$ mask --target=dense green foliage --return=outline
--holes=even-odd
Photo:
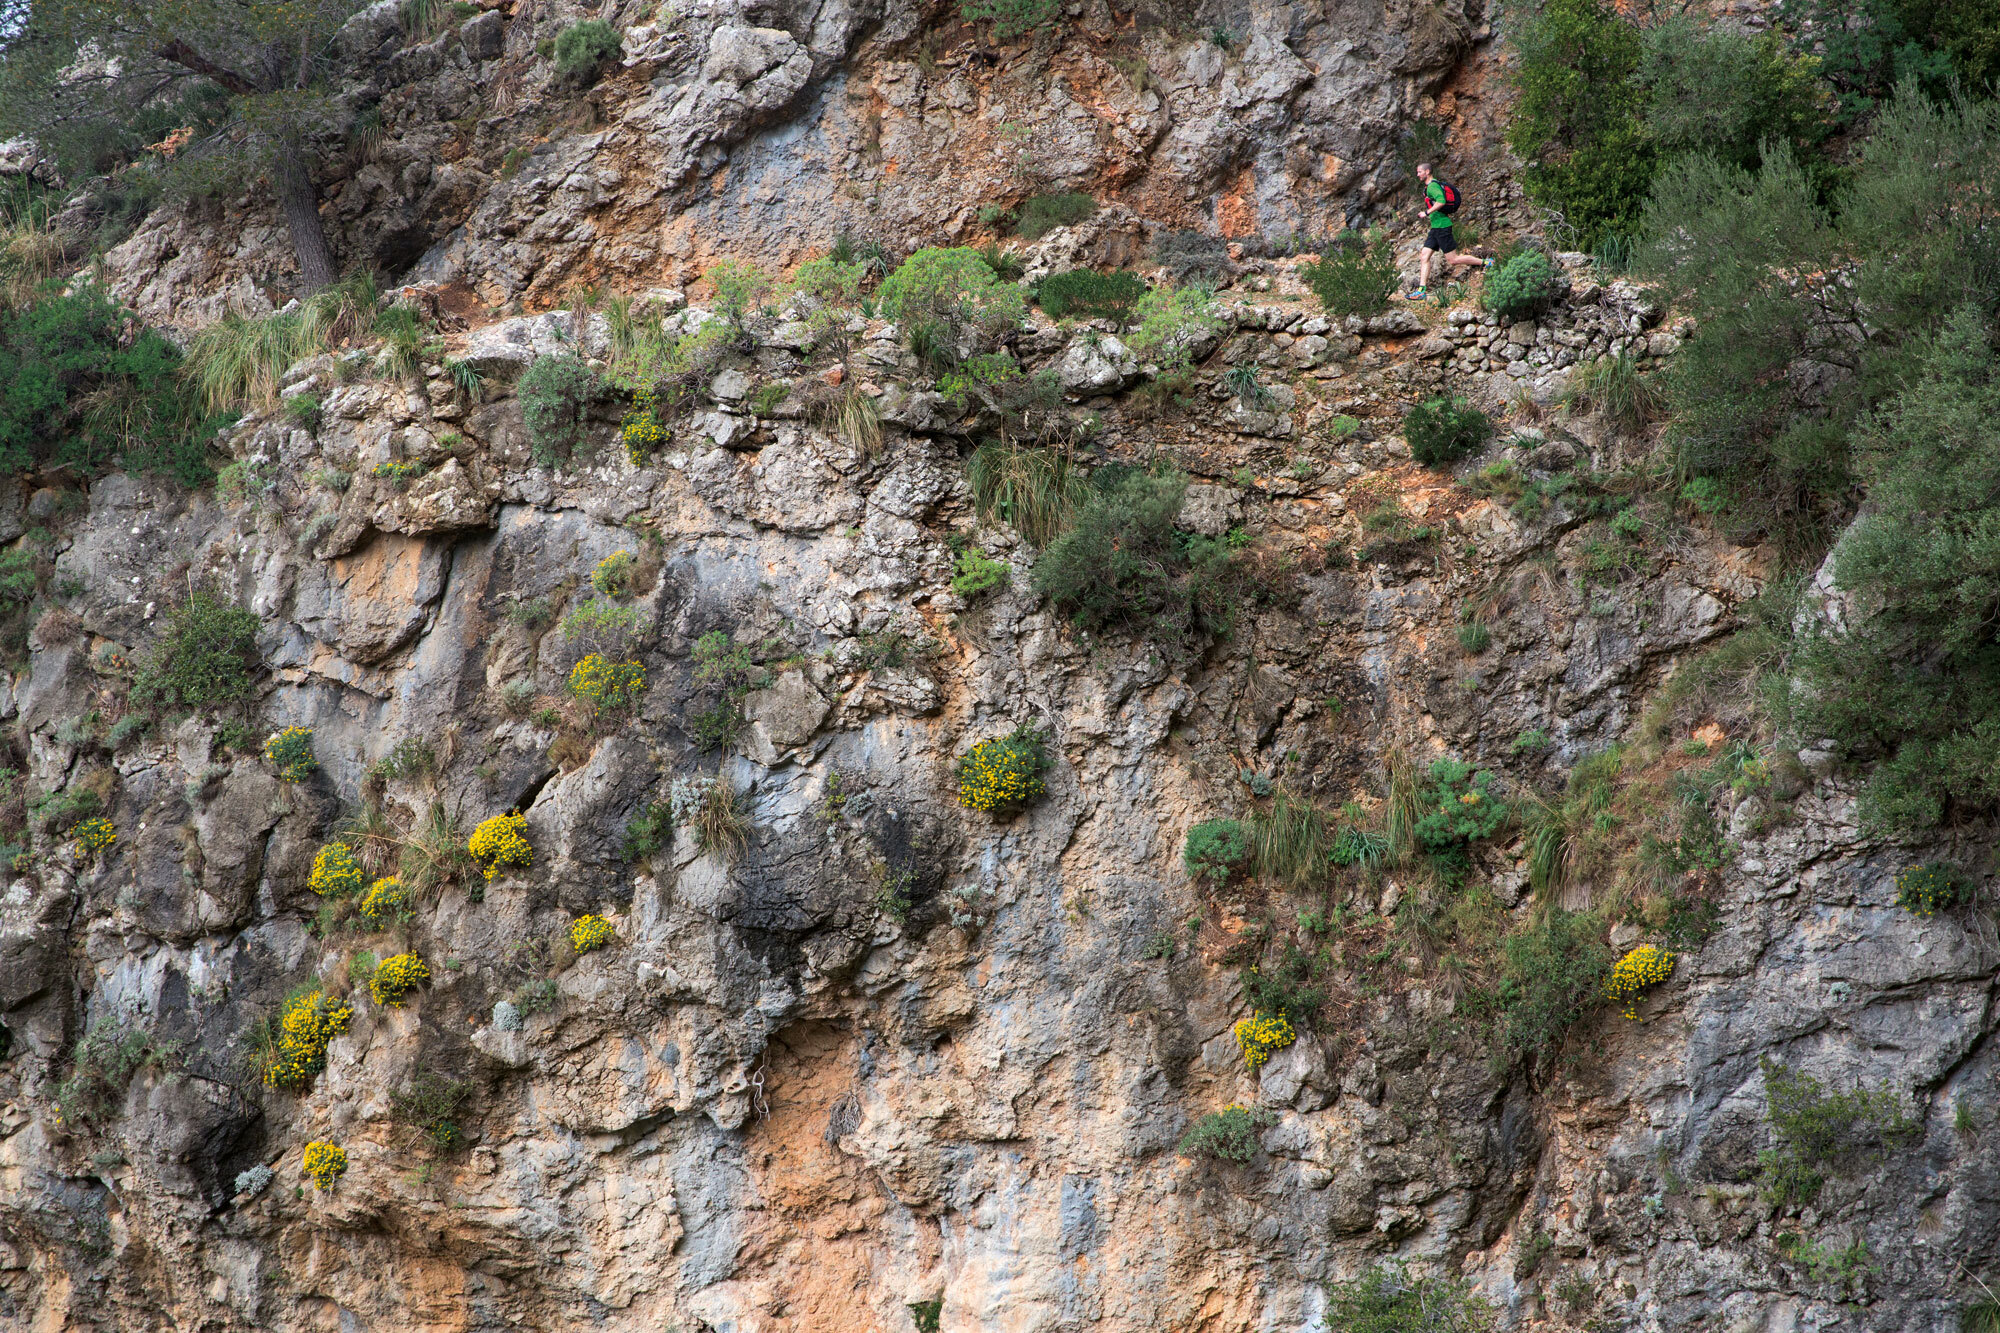
[[[1533,1059],[1555,1054],[1569,1030],[1602,996],[1602,986],[1611,966],[1610,951],[1601,938],[1601,924],[1595,916],[1550,908],[1538,923],[1504,940],[1500,983],[1498,989],[1499,1037],[1504,1050]]]
[[[603,20],[587,19],[564,28],[555,39],[553,50],[554,62],[558,76],[577,86],[586,87],[596,81],[604,65],[622,52],[622,39],[617,29]]]
[[[1800,637],[1782,704],[1799,734],[1834,737],[1882,756],[1864,797],[1864,812],[1875,824],[1899,830],[1937,824],[1955,805],[1978,810],[2000,803],[2000,378],[1992,329],[1976,308],[1965,305],[1915,361],[1915,380],[1855,432],[1856,466],[1868,483],[1869,507],[1835,546],[1832,567],[1836,583],[1858,595],[1839,624],[1817,619]]]
[[[1232,554],[1224,541],[1182,531],[1176,524],[1187,483],[1184,474],[1110,467],[1099,470],[1072,530],[1050,542],[1035,566],[1032,583],[1080,628],[1089,631],[1124,629],[1185,650],[1231,628],[1236,595]]]
[[[580,357],[572,353],[538,358],[522,376],[517,391],[536,464],[553,469],[577,454],[587,441],[587,414],[590,405],[600,392],[600,381]]]
[[[999,281],[978,250],[967,247],[919,249],[883,281],[877,297],[883,314],[902,323],[913,346],[923,343],[941,353],[947,365],[956,361],[966,343],[988,346],[1004,331],[1019,325],[1025,313],[1025,300],[1019,287]]]
[[[1191,875],[1218,883],[1225,881],[1245,863],[1250,854],[1249,838],[1243,823],[1233,819],[1211,819],[1195,824],[1188,832],[1184,848],[1184,862]]]
[[[1887,1089],[1858,1088],[1845,1092],[1831,1092],[1820,1080],[1762,1058],[1760,1062],[1775,1146],[1759,1154],[1767,1192],[1778,1202],[1811,1203],[1829,1173],[1849,1170],[1892,1151],[1912,1145],[1922,1137],[1922,1121],[1905,1113],[1901,1097]]]
[[[1505,321],[1512,322],[1534,318],[1545,312],[1560,298],[1563,289],[1562,282],[1549,258],[1539,251],[1528,250],[1514,256],[1489,275],[1480,295],[1484,307]]]
[[[1381,233],[1359,234],[1347,231],[1328,243],[1319,258],[1300,267],[1300,275],[1330,315],[1368,315],[1380,310],[1394,291],[1398,278],[1394,250]]]
[[[1010,40],[1055,21],[1061,14],[1060,0],[960,0],[959,14],[967,23],[990,22],[995,40]]]
[[[1036,290],[1038,303],[1051,318],[1062,319],[1073,313],[1093,318],[1109,318],[1123,325],[1137,303],[1149,291],[1144,281],[1128,270],[1105,274],[1086,269],[1076,269],[1051,275],[1041,281]]]
[[[1252,1161],[1258,1150],[1257,1131],[1260,1125],[1268,1125],[1276,1119],[1269,1113],[1233,1104],[1220,1111],[1207,1114],[1195,1121],[1177,1144],[1178,1152],[1186,1156],[1207,1156],[1240,1164]]]
[[[1448,1276],[1414,1277],[1403,1266],[1385,1264],[1373,1268],[1351,1281],[1332,1284],[1328,1289],[1330,1327],[1346,1333],[1484,1333],[1494,1327],[1496,1315],[1491,1305],[1474,1291],[1469,1281]]]
[[[1087,193],[1066,192],[1033,196],[1021,204],[1016,225],[1017,234],[1030,241],[1037,240],[1056,228],[1075,224],[1091,216],[1097,208],[1095,199]]]
[[[66,295],[51,291],[21,306],[0,305],[0,471],[13,473],[60,466],[89,478],[114,466],[162,472],[187,485],[202,485],[214,478],[207,449],[224,418],[205,414],[180,371],[181,355],[174,346],[111,302],[100,289],[85,285]]]
[[[1484,413],[1462,398],[1426,400],[1409,410],[1403,422],[1403,433],[1415,459],[1426,466],[1443,467],[1479,451],[1493,434],[1493,426]]]
[[[254,612],[230,604],[205,588],[195,587],[186,602],[169,613],[165,632],[135,673],[133,695],[170,708],[212,708],[246,699],[255,691],[251,673],[261,663],[256,638],[260,623]]]

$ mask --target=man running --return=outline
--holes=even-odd
[[[1490,266],[1491,260],[1482,260],[1474,256],[1454,254],[1453,218],[1442,210],[1446,199],[1444,187],[1433,179],[1431,166],[1427,163],[1416,166],[1416,174],[1422,187],[1425,201],[1422,211],[1428,215],[1429,232],[1421,250],[1419,286],[1407,295],[1410,301],[1426,298],[1431,269],[1432,251],[1436,252],[1442,257],[1447,273],[1455,266],[1478,268]]]

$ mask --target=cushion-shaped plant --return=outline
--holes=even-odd
[[[591,653],[576,663],[570,674],[568,688],[573,696],[600,712],[616,712],[635,706],[644,692],[645,674],[642,664],[636,661],[615,661],[597,653]]]
[[[1486,415],[1463,398],[1436,398],[1418,404],[1405,415],[1403,433],[1415,459],[1426,466],[1442,467],[1477,452],[1494,433],[1494,428]]]
[[[334,1143],[322,1140],[309,1143],[303,1152],[302,1163],[304,1174],[321,1190],[330,1190],[348,1168],[348,1157],[343,1148]]]
[[[1218,883],[1225,881],[1245,863],[1250,853],[1248,832],[1240,820],[1223,818],[1207,820],[1195,825],[1189,830],[1184,847],[1184,864],[1191,875]]]
[[[1514,256],[1487,277],[1482,295],[1482,302],[1488,310],[1509,322],[1531,319],[1549,309],[1562,294],[1562,283],[1548,257],[1537,251],[1525,251]]]
[[[367,881],[365,873],[345,843],[334,843],[322,847],[315,858],[308,886],[316,893],[324,897],[339,898],[359,892]]]
[[[398,1006],[421,984],[428,981],[430,974],[427,966],[418,955],[405,953],[382,960],[369,982],[370,993],[378,1004]]]
[[[75,853],[81,859],[91,859],[100,851],[110,846],[116,839],[115,827],[110,820],[102,817],[93,817],[79,822],[73,830]]]
[[[1260,1013],[1237,1022],[1233,1030],[1247,1067],[1254,1072],[1261,1068],[1275,1052],[1295,1043],[1297,1033],[1284,1013]]]
[[[506,814],[488,818],[478,825],[468,842],[468,851],[479,864],[486,879],[492,881],[505,869],[527,867],[533,863],[533,850],[526,837],[527,822],[524,815]]]
[[[1939,911],[1970,899],[1972,886],[1966,876],[1955,866],[1940,862],[1925,864],[1907,869],[1897,876],[1898,904],[1922,917],[1930,917]]]
[[[1636,1020],[1638,1005],[1646,990],[1668,978],[1674,970],[1676,956],[1671,952],[1653,945],[1644,945],[1631,950],[1616,964],[1606,984],[1607,997],[1620,1006],[1624,1017]]]
[[[1017,811],[1046,792],[1043,773],[1053,764],[1040,731],[1026,724],[1007,735],[978,743],[958,762],[957,771],[962,806],[994,813]]]
[[[266,1084],[298,1091],[309,1086],[314,1078],[325,1066],[327,1048],[332,1038],[347,1032],[353,1015],[352,1006],[316,990],[292,997],[283,1007],[276,1042],[265,1071]]]
[[[572,947],[576,953],[581,954],[600,948],[615,938],[615,932],[610,922],[597,914],[587,914],[574,920],[568,932]]]
[[[359,913],[370,925],[381,928],[391,925],[408,906],[408,895],[399,877],[390,876],[374,880],[359,905]]]
[[[275,769],[280,780],[289,783],[300,782],[318,767],[312,748],[313,730],[294,726],[272,734],[265,742],[264,757]]]

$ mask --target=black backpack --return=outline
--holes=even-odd
[[[1461,197],[1454,187],[1438,178],[1433,177],[1432,182],[1440,187],[1444,200],[1434,210],[1446,216],[1454,215],[1458,211],[1461,201]]]

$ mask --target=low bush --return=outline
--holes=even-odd
[[[977,547],[968,546],[956,554],[952,588],[957,595],[970,599],[1007,586],[1011,576],[1011,567],[1006,562],[992,559]]]
[[[1092,318],[1107,318],[1123,325],[1129,318],[1136,304],[1149,290],[1147,284],[1135,274],[1124,270],[1106,274],[1087,269],[1074,269],[1043,278],[1036,290],[1038,303],[1051,318],[1062,319],[1073,313]]]
[[[578,87],[587,87],[596,82],[604,65],[618,57],[622,51],[622,38],[618,30],[604,21],[592,19],[570,24],[557,35],[553,49],[555,69],[560,78]]]
[[[1285,1013],[1260,1013],[1235,1023],[1233,1033],[1248,1069],[1254,1073],[1266,1063],[1273,1054],[1292,1045],[1296,1040],[1296,1032]]]
[[[399,876],[388,876],[375,880],[360,901],[358,912],[373,928],[382,929],[393,924],[407,913],[409,906],[409,896]]]
[[[94,1021],[72,1051],[70,1075],[55,1089],[54,1099],[61,1123],[71,1126],[99,1125],[115,1116],[134,1075],[161,1057],[149,1034],[126,1016],[103,1015]]]
[[[1336,1283],[1327,1288],[1329,1326],[1345,1333],[1487,1333],[1496,1326],[1497,1312],[1466,1280],[1448,1276],[1412,1277],[1403,1265],[1378,1265],[1351,1281]]]
[[[1126,340],[1131,351],[1142,360],[1155,363],[1163,375],[1172,375],[1191,368],[1196,352],[1210,346],[1227,325],[1212,290],[1199,286],[1172,287],[1163,285],[1149,291],[1136,303],[1133,313],[1139,324]]]
[[[349,1029],[354,1011],[346,1001],[333,999],[315,987],[290,996],[283,1004],[275,1031],[268,1035],[264,1048],[264,1082],[269,1085],[299,1092],[310,1087],[316,1075],[324,1069],[329,1042]]]
[[[1645,945],[1630,950],[1615,965],[1606,983],[1606,997],[1621,1009],[1624,1017],[1633,1020],[1638,1018],[1638,1006],[1647,990],[1671,977],[1677,957],[1671,952],[1653,945]]]
[[[419,956],[408,952],[383,959],[368,982],[371,995],[377,1003],[387,1006],[400,1006],[407,997],[430,978],[430,970]]]
[[[980,742],[958,761],[955,774],[960,790],[960,805],[1000,815],[1018,811],[1047,792],[1043,774],[1054,764],[1040,730],[1024,724],[1005,736]]]
[[[636,607],[622,607],[608,601],[593,599],[574,608],[563,617],[560,628],[567,650],[578,659],[594,653],[618,659],[629,658],[639,633],[639,613]]]
[[[1373,314],[1383,308],[1394,291],[1399,276],[1393,248],[1379,232],[1362,235],[1347,231],[1328,244],[1318,259],[1300,266],[1300,276],[1328,313],[1337,316]]]
[[[553,470],[579,454],[588,440],[588,408],[602,391],[601,382],[580,356],[570,353],[539,357],[522,376],[516,390],[536,465]]]
[[[1539,251],[1525,250],[1500,265],[1487,276],[1481,298],[1483,307],[1508,323],[1536,318],[1552,307],[1562,295],[1563,283],[1548,257]]]
[[[348,845],[342,841],[323,846],[316,855],[309,879],[309,887],[323,898],[343,898],[359,892],[367,881],[367,876]]]
[[[699,851],[727,860],[740,853],[747,844],[751,826],[734,786],[727,779],[713,776],[687,775],[674,779],[669,785],[667,802],[673,825],[692,830]]]
[[[1223,818],[1207,820],[1193,826],[1188,832],[1183,853],[1184,864],[1191,875],[1218,885],[1226,881],[1245,865],[1250,855],[1249,837],[1241,821]]]
[[[595,914],[587,914],[573,921],[569,929],[568,936],[572,949],[578,954],[588,953],[604,946],[616,938],[614,929],[609,921]]]
[[[1017,234],[1030,241],[1038,240],[1050,231],[1085,220],[1096,211],[1097,205],[1093,197],[1084,193],[1068,192],[1034,196],[1025,201],[1019,210],[1016,225]]]
[[[1239,596],[1234,555],[1225,541],[1182,531],[1178,520],[1187,482],[1183,473],[1122,468],[1101,468],[1071,531],[1051,541],[1033,569],[1032,582],[1077,628],[1090,632],[1126,630],[1186,651],[1231,629]]]
[[[196,587],[186,602],[169,613],[166,631],[143,660],[134,676],[133,695],[165,708],[212,708],[248,699],[254,692],[252,673],[261,662],[256,640],[260,623],[254,612],[229,604],[208,590]]]
[[[329,1141],[320,1140],[309,1143],[304,1150],[301,1161],[303,1173],[319,1190],[331,1190],[349,1166],[348,1156],[343,1148]]]
[[[883,281],[876,298],[884,315],[897,321],[913,336],[928,330],[930,338],[954,361],[963,342],[971,340],[985,346],[1021,323],[1026,303],[1017,285],[999,282],[978,251],[967,247],[919,249]]]
[[[568,686],[570,694],[598,714],[621,712],[636,706],[644,693],[645,675],[643,665],[635,661],[616,662],[593,652],[577,662],[570,674]]]
[[[636,557],[629,551],[620,550],[602,559],[593,567],[589,580],[591,587],[598,593],[607,597],[624,596],[632,590]]]
[[[1766,1190],[1774,1201],[1809,1204],[1816,1198],[1829,1172],[1851,1170],[1920,1141],[1924,1130],[1920,1119],[1904,1114],[1902,1098],[1887,1088],[1829,1092],[1824,1082],[1760,1056],[1767,1101],[1767,1113],[1777,1146],[1759,1153]]]
[[[967,23],[990,22],[995,40],[1011,40],[1057,20],[1061,13],[1061,0],[960,0],[959,15]]]
[[[1974,892],[1974,882],[1957,867],[1947,863],[1935,862],[1906,869],[1897,876],[1897,904],[1922,917],[1929,917],[1940,911],[1971,900]]]
[[[111,821],[102,817],[92,817],[80,821],[72,830],[74,852],[78,859],[84,861],[94,859],[97,853],[111,846],[116,841],[116,830]]]
[[[286,728],[269,736],[264,744],[264,759],[272,765],[281,781],[289,783],[301,782],[318,768],[318,764],[312,748],[313,729],[295,726]]]
[[[480,867],[486,880],[490,882],[506,869],[529,867],[533,861],[533,850],[527,839],[527,820],[521,814],[504,814],[491,817],[479,823],[467,844],[467,850]]]
[[[470,1083],[427,1071],[418,1073],[406,1089],[390,1094],[391,1111],[396,1120],[416,1130],[439,1152],[449,1151],[461,1145],[466,1137],[455,1119],[474,1090]]]
[[[1495,432],[1492,423],[1484,413],[1462,398],[1435,398],[1413,407],[1405,416],[1402,431],[1414,458],[1425,466],[1441,468],[1479,451]]]
[[[1204,1156],[1240,1163],[1248,1163],[1254,1159],[1259,1147],[1257,1133],[1259,1127],[1275,1123],[1275,1115],[1238,1104],[1231,1104],[1220,1111],[1210,1113],[1195,1121],[1178,1142],[1177,1151],[1184,1156]]]
[[[1502,1050],[1534,1061],[1558,1052],[1570,1028],[1599,1000],[1610,965],[1609,951],[1600,937],[1601,926],[1596,916],[1551,907],[1539,922],[1506,938],[1502,946],[1501,976],[1496,994]]]
[[[1509,806],[1493,791],[1494,775],[1488,770],[1473,770],[1468,764],[1448,758],[1440,758],[1432,763],[1420,798],[1424,809],[1415,826],[1416,837],[1428,851],[1440,852],[1493,836],[1509,819]]]

